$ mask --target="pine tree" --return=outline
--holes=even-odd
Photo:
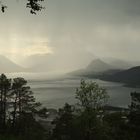
[[[10,91],[11,87],[11,79],[9,79],[3,74],[1,74],[0,79],[0,123],[2,128],[5,128],[6,124],[7,115],[9,107],[8,107],[10,104],[9,100],[10,100],[11,95]]]
[[[13,117],[13,125],[15,125],[16,121],[16,119],[21,118],[24,116],[22,115],[26,115],[28,114],[33,115],[34,112],[37,112],[36,108],[40,106],[40,103],[37,103],[35,100],[35,96],[34,98],[33,93],[30,88],[30,87],[26,85],[27,83],[27,81],[23,78],[15,78],[14,80],[13,78],[12,90],[13,100],[14,98],[13,103],[13,113],[12,111]]]

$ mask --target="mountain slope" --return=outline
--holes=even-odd
[[[116,74],[108,75],[104,75],[100,77],[100,79],[109,81],[118,82],[126,83],[127,85],[136,86],[140,86],[140,66],[135,66],[137,67],[133,67],[127,70],[123,70],[123,71],[115,73]]]
[[[106,63],[103,61],[99,59],[96,59],[92,61],[85,69],[81,69],[76,71],[71,72],[71,75],[79,75],[83,76],[81,75],[86,76],[92,76],[97,74],[102,73],[109,70],[113,70],[115,68],[113,67],[107,63]]]
[[[68,51],[63,54],[59,53],[51,54],[38,54],[32,55],[27,58],[26,59],[23,65],[30,68],[29,71],[34,72],[50,72],[54,71],[61,72],[68,72],[74,70],[76,69],[74,68],[80,68],[90,62],[90,61],[93,57],[93,56],[89,54],[81,53],[78,56],[77,52],[69,51],[68,53]]]
[[[101,72],[106,71],[110,69],[113,69],[113,67],[107,63],[106,63],[103,61],[99,59],[97,59],[93,60],[86,68],[86,71],[89,72]]]
[[[23,69],[21,66],[19,66],[7,58],[7,57],[0,55],[0,73],[13,72],[19,72],[24,71],[24,67]]]
[[[105,61],[104,62],[109,64],[114,67],[118,69],[124,69],[125,70],[130,68],[136,66],[133,61],[133,63],[129,62],[131,61],[128,62],[127,60],[123,60],[118,58],[106,57],[107,58],[103,58],[101,59]]]

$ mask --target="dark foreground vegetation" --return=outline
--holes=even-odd
[[[73,105],[65,104],[64,107],[59,109],[57,113],[57,117],[52,121],[50,126],[45,126],[37,120],[38,117],[47,119],[48,115],[48,111],[46,108],[42,108],[40,103],[37,103],[29,86],[26,85],[27,81],[22,78],[8,79],[3,73],[0,77],[0,140],[79,140],[127,140],[139,140],[140,138],[140,94],[136,92],[131,93],[131,104],[128,110],[108,110],[105,106],[109,97],[105,89],[102,88],[97,84],[93,82],[86,83],[83,79],[80,86],[76,91],[77,104]]]

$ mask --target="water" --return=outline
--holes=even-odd
[[[36,99],[42,103],[45,106],[49,108],[58,108],[63,106],[66,102],[72,104],[73,104],[76,102],[75,95],[76,88],[80,86],[80,78],[59,78],[61,79],[46,80],[42,80],[36,81],[38,80],[32,80],[28,83],[31,87],[35,94]],[[131,100],[130,93],[134,91],[140,91],[140,89],[131,88],[125,87],[121,84],[119,83],[108,82],[95,79],[93,79],[91,80],[97,82],[98,84],[106,89],[110,97],[109,101],[108,102],[109,105],[123,107],[128,107],[128,104],[129,106]],[[90,81],[91,79],[87,79],[87,81]]]
[[[53,74],[39,73],[13,73],[9,74],[6,74],[7,76],[11,78],[18,77],[23,77],[28,80],[28,85],[30,85],[34,93],[37,100],[38,101],[40,102],[45,106],[49,108],[58,108],[63,106],[66,102],[72,104],[73,104],[76,102],[75,95],[76,88],[80,86],[80,81],[81,79],[77,77],[70,77],[59,75],[52,73]],[[139,89],[124,87],[123,84],[111,82],[108,82],[95,79],[93,79],[91,80],[96,82],[100,85],[100,86],[106,88],[107,91],[110,97],[108,104],[113,106],[126,107],[129,105],[131,100],[130,93],[135,91],[140,92],[140,89]],[[92,79],[87,79],[85,80],[89,81]]]

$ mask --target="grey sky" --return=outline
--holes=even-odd
[[[106,57],[115,57],[130,60],[139,60],[140,58],[139,51],[140,53],[140,0],[45,0],[48,2],[44,2],[46,9],[35,16],[29,14],[29,9],[24,9],[24,1],[22,0],[17,1],[15,0],[7,0],[8,10],[4,14],[0,12],[0,53],[7,56],[18,62],[31,55],[40,54],[53,53],[53,55],[61,56],[62,59],[66,57],[73,57],[79,61],[78,57],[79,57],[81,53],[83,58],[87,58],[86,62],[91,59],[91,56]],[[14,1],[14,5],[10,2]],[[81,63],[85,61],[83,59]],[[85,55],[82,54],[85,52]]]

